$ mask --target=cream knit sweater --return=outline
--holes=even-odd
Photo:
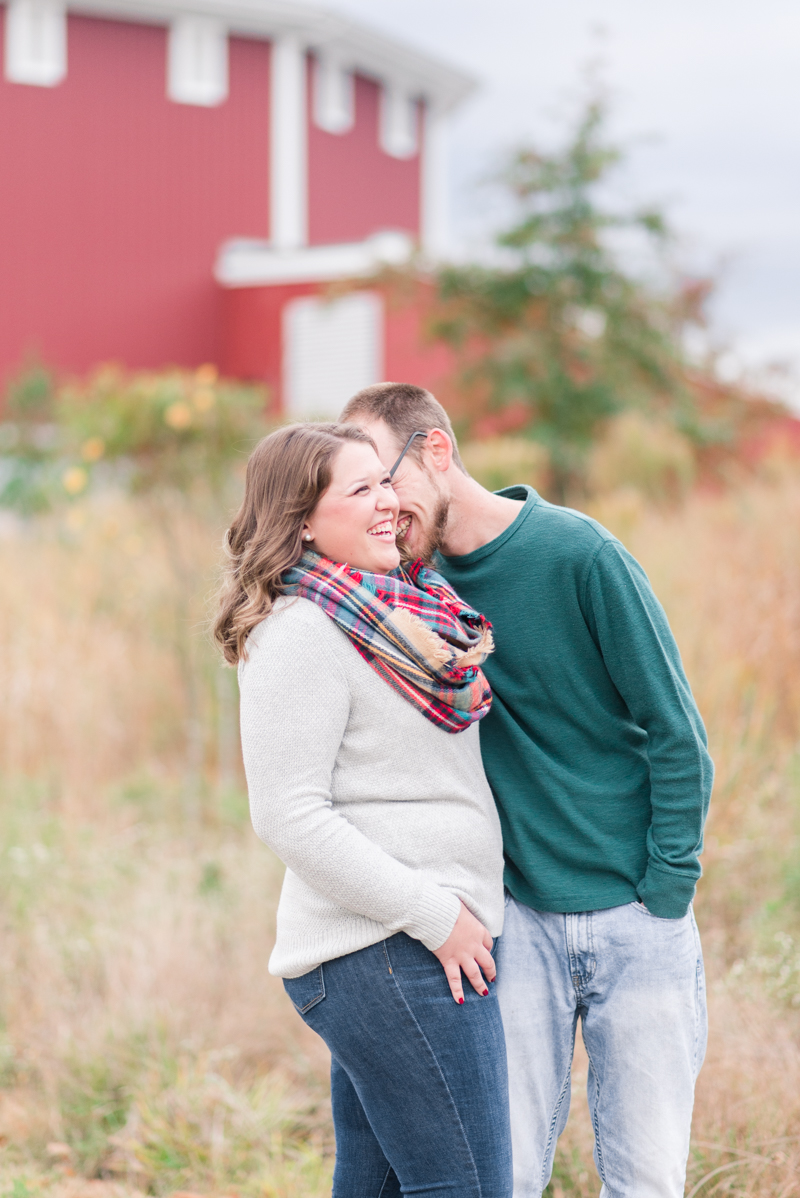
[[[501,933],[503,917],[502,842],[499,821],[481,763],[478,724],[456,735],[438,728],[375,673],[331,619],[310,600],[279,600],[273,612],[250,635],[247,661],[240,663],[241,733],[253,825],[258,835],[288,865],[277,915],[277,939],[268,968],[279,977],[298,977],[324,961],[356,951],[402,930],[434,950],[446,941],[458,916],[460,898],[494,935]]]

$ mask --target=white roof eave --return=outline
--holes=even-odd
[[[67,0],[68,10],[88,15],[107,16],[148,23],[167,24],[176,16],[186,14],[214,16],[223,22],[231,33],[266,39],[292,33],[298,35],[311,50],[332,50],[347,67],[369,76],[392,82],[429,101],[446,111],[460,102],[476,88],[478,81],[465,73],[372,28],[321,8],[287,0]]]
[[[312,282],[319,283],[374,276],[387,266],[401,267],[411,260],[414,247],[411,236],[399,231],[385,231],[373,235],[362,242],[300,247],[292,250],[277,250],[268,242],[234,238],[220,247],[214,270],[216,282],[226,288],[265,286]]]

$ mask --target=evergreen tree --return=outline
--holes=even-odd
[[[653,283],[638,277],[622,258],[619,235],[634,230],[662,263],[670,235],[660,211],[611,212],[603,204],[599,194],[622,154],[605,140],[603,104],[589,104],[566,148],[551,154],[528,148],[517,153],[501,179],[513,194],[517,211],[512,226],[497,237],[497,265],[448,266],[439,272],[434,333],[457,349],[462,383],[479,409],[510,418],[516,428],[546,446],[552,464],[554,493],[560,498],[580,484],[585,455],[602,422],[625,407],[655,407],[689,433],[695,424],[681,337],[688,322],[700,323],[707,284]]]

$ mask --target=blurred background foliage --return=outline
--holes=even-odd
[[[714,286],[711,280],[687,275],[676,266],[676,238],[659,208],[623,211],[612,205],[614,171],[624,159],[621,150],[606,140],[604,103],[592,100],[562,147],[548,153],[531,147],[518,151],[497,181],[506,192],[512,212],[509,226],[497,235],[493,254],[486,263],[445,266],[434,275],[435,296],[429,334],[449,345],[456,355],[462,430],[482,441],[488,436],[512,434],[538,443],[546,452],[546,468],[538,471],[545,491],[558,502],[582,497],[609,483],[612,459],[621,469],[620,481],[645,485],[645,492],[671,494],[685,490],[687,476],[701,470],[713,475],[762,425],[780,416],[781,405],[720,379],[716,357],[705,337],[705,306]],[[619,449],[633,437],[650,446],[628,480]],[[618,448],[604,453],[605,466],[599,468],[591,461],[593,447],[606,435]],[[704,344],[703,353],[690,352],[690,344]],[[642,479],[645,468],[660,477]]]
[[[59,382],[41,365],[30,365],[9,387],[0,432],[0,505],[28,519],[65,509],[64,531],[79,538],[93,504],[101,504],[107,513],[102,525],[106,539],[122,535],[135,560],[143,530],[171,576],[163,592],[154,628],[183,687],[184,798],[187,812],[196,804],[203,763],[203,726],[212,708],[228,741],[222,757],[235,758],[235,681],[226,673],[220,674],[206,638],[197,634],[207,618],[206,599],[214,584],[214,573],[207,560],[200,571],[193,543],[213,531],[212,545],[219,547],[227,518],[238,502],[247,458],[254,444],[267,430],[265,389],[219,379],[215,366],[208,364],[194,370],[131,373],[113,365],[101,366],[86,379]],[[130,588],[124,581],[119,595],[105,601],[116,608]],[[117,517],[124,496],[136,497],[136,504]]]
[[[85,494],[96,481],[139,493],[165,490],[220,500],[231,492],[232,479],[265,428],[265,394],[263,388],[220,381],[214,365],[204,365],[195,371],[175,370],[153,373],[129,373],[114,365],[103,366],[83,381],[72,380],[58,384],[48,369],[34,363],[9,385],[0,430],[0,504],[27,514],[48,510],[60,501]]]

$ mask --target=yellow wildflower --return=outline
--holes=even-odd
[[[164,420],[171,428],[178,431],[187,429],[192,424],[192,415],[191,410],[185,402],[181,401],[176,401],[167,408],[164,414]]]
[[[200,366],[195,373],[195,381],[201,386],[207,386],[212,385],[217,381],[218,375],[217,367],[213,364],[209,363]]]
[[[192,393],[192,402],[197,411],[202,412],[207,412],[215,405],[216,399],[214,391],[209,387],[199,387]]]
[[[87,462],[96,462],[102,457],[105,451],[105,443],[101,437],[97,436],[92,436],[83,444],[81,452],[83,459]]]
[[[66,492],[70,495],[76,495],[83,491],[87,485],[88,481],[88,473],[83,467],[75,466],[66,470],[62,476],[62,483]]]

